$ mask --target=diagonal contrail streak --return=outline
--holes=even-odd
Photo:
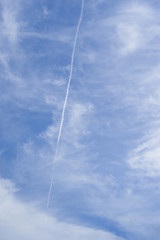
[[[63,108],[61,118],[59,130],[56,146],[55,154],[53,160],[52,174],[51,179],[48,195],[47,204],[47,209],[48,207],[50,202],[50,198],[53,185],[54,176],[55,164],[57,156],[58,149],[61,136],[62,132],[63,125],[64,121],[64,117],[67,104],[69,93],[71,80],[72,78],[73,68],[75,53],[76,45],[79,31],[83,16],[84,6],[84,0],[82,0],[81,7],[81,11],[79,19],[77,26],[74,42],[73,47],[71,59],[70,70],[66,92]]]

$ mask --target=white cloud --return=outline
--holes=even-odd
[[[16,0],[13,2],[9,0],[3,0],[5,1],[0,1],[1,9],[0,15],[1,19],[0,25],[1,29],[0,38],[0,63],[2,67],[1,72],[2,89],[6,81],[9,86],[6,96],[7,98],[15,103],[21,108],[30,109],[28,110],[46,111],[46,109],[51,112],[51,108],[56,105],[61,101],[59,98],[61,89],[64,87],[65,83],[64,74],[66,74],[67,69],[58,69],[57,65],[51,67],[57,69],[55,70],[62,73],[55,73],[51,70],[51,71],[46,70],[45,67],[41,68],[35,67],[34,71],[31,70],[36,61],[35,58],[39,60],[42,57],[46,57],[47,55],[46,51],[41,50],[40,54],[36,53],[36,58],[34,55],[33,51],[27,50],[26,52],[26,46],[33,47],[35,39],[40,39],[42,42],[46,40],[58,42],[62,42],[62,44],[70,44],[71,38],[72,40],[73,29],[71,28],[49,32],[45,31],[36,31],[30,21],[32,18],[32,14],[28,15],[23,12],[25,8],[29,10],[32,6],[31,2],[23,3],[22,1]],[[25,44],[29,38],[30,44]],[[36,22],[39,16],[35,16],[35,20]],[[11,87],[11,91],[9,91],[9,87]],[[66,67],[65,64],[62,68]],[[55,91],[55,86],[57,87]]]
[[[42,8],[44,16],[48,16],[49,15],[49,11],[47,6],[43,5],[42,4]]]
[[[157,12],[152,7],[142,4],[138,3],[134,3],[126,6],[121,7],[118,12],[119,16],[115,18],[116,23],[117,33],[119,43],[118,45],[119,49],[118,52],[124,56],[139,50],[144,50],[148,45],[155,37],[157,34],[158,36],[160,32],[157,26],[157,22],[156,24],[158,17]]]
[[[10,181],[1,179],[0,182],[0,226],[1,238],[7,240],[13,239],[14,240],[22,240],[20,239],[29,240],[27,239],[33,240],[37,239],[42,240],[46,239],[47,240],[64,240],[68,239],[72,240],[78,240],[82,239],[87,240],[94,239],[122,240],[122,238],[116,236],[110,233],[91,229],[74,225],[69,224],[57,221],[55,218],[49,216],[45,213],[39,210],[35,207],[30,204],[23,203],[17,199],[14,195],[15,189],[13,185]]]
[[[89,103],[74,102],[72,99],[72,102],[68,105],[67,110],[65,114],[65,121],[62,132],[62,141],[67,142],[65,143],[70,144],[77,148],[81,146],[80,139],[89,134],[88,128],[90,120],[91,117],[90,117],[93,112],[93,105]],[[56,137],[58,130],[59,126],[59,122],[56,125],[54,121],[53,125],[48,126],[45,132],[41,134],[41,138],[42,136],[47,141],[52,144]],[[60,123],[60,118],[59,121]]]
[[[84,136],[89,134],[89,132],[88,128],[91,116],[91,115],[93,112],[93,105],[88,103],[79,103],[74,102],[74,103],[70,105],[69,120],[68,122],[66,131],[67,137],[65,137],[66,142],[68,138],[70,139],[69,141],[76,146],[80,146],[79,144],[79,140],[84,137]],[[70,138],[69,136],[70,134]]]
[[[8,39],[10,43],[16,43],[17,41],[19,30],[19,25],[17,20],[16,17],[17,13],[16,15],[15,9],[11,8],[14,5],[6,4],[6,1],[4,1],[3,6],[3,11],[2,20],[3,18],[2,27],[2,32]]]
[[[71,29],[65,29],[62,31],[56,32],[56,31],[53,33],[54,32],[44,33],[33,31],[26,31],[22,32],[22,36],[20,37],[27,38],[33,38],[33,39],[35,38],[43,40],[56,41],[58,41],[64,43],[70,43],[71,40],[72,42],[71,33]]]
[[[117,27],[117,32],[120,43],[122,44],[120,48],[120,52],[125,55],[129,53],[131,53],[138,49],[142,44],[141,39],[141,29],[139,29],[139,26],[135,24],[131,24],[131,26],[126,20],[126,23],[119,23]]]
[[[128,162],[131,168],[137,170],[141,171],[141,174],[143,174],[147,176],[154,177],[160,176],[160,140],[159,136],[160,134],[160,130],[157,126],[153,131],[145,135],[141,141],[141,142],[130,154],[130,158],[129,156]]]

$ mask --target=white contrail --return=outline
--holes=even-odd
[[[84,5],[84,0],[82,0],[81,7],[81,11],[79,19],[77,26],[74,42],[73,47],[71,59],[70,70],[70,72],[67,86],[66,93],[66,94],[63,107],[61,118],[60,126],[59,128],[59,132],[57,140],[55,154],[53,160],[52,176],[51,177],[50,187],[49,189],[47,203],[47,208],[48,208],[50,201],[50,197],[53,185],[54,176],[55,164],[57,156],[58,148],[61,136],[63,125],[64,120],[64,116],[67,104],[69,92],[71,80],[72,78],[73,68],[75,53],[76,45],[79,31],[83,15]]]

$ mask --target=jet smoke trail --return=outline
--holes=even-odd
[[[67,87],[66,91],[66,95],[65,98],[62,112],[60,125],[59,132],[57,140],[55,154],[53,160],[52,176],[51,179],[50,186],[48,194],[47,204],[47,208],[48,208],[50,200],[50,197],[53,185],[54,176],[55,164],[57,156],[58,148],[61,136],[63,125],[64,120],[64,116],[67,104],[69,93],[70,85],[72,77],[73,69],[74,60],[75,54],[76,45],[79,31],[83,15],[84,7],[84,0],[82,0],[81,7],[81,11],[79,19],[77,26],[74,42],[73,47],[71,59],[70,70],[70,72]]]

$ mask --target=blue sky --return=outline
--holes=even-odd
[[[160,2],[155,0],[140,1],[122,0],[112,1],[98,0],[90,0],[84,1],[83,17],[77,39],[72,76],[69,95],[65,113],[61,138],[59,143],[49,207],[46,207],[52,172],[52,168],[63,107],[70,70],[71,58],[76,31],[81,9],[81,0],[30,0],[26,1],[18,0],[0,0],[0,7],[0,101],[0,232],[1,238],[7,240],[32,240],[36,239],[43,240],[73,240],[98,240],[157,240],[160,236],[160,209],[159,205],[160,191],[159,181],[160,177],[160,136],[160,122],[159,118],[160,104],[160,62],[159,58],[160,44]]]

